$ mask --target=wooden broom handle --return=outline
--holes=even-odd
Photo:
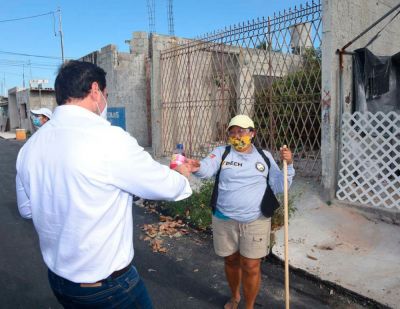
[[[288,218],[289,214],[288,209],[288,182],[287,161],[283,160],[284,183],[284,237],[285,247],[284,245],[285,251],[284,250],[285,258],[285,308],[288,309],[290,308],[289,287],[289,264],[288,241]],[[283,148],[287,148],[286,144],[285,146],[284,144]]]

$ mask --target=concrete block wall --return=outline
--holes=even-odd
[[[29,110],[38,109],[44,107],[49,109],[53,112],[57,104],[55,98],[55,92],[53,91],[40,91],[36,90],[32,91],[33,90],[29,91],[29,98],[28,102],[29,106]]]
[[[116,45],[108,45],[104,47],[99,51],[94,52],[82,58],[86,61],[90,61],[94,62],[105,70],[107,74],[106,76],[108,96],[108,107],[125,107],[125,117],[126,131],[136,138],[139,144],[144,147],[151,146],[149,142],[147,114],[146,95],[145,57],[147,56],[147,37],[140,32],[133,34],[133,38],[130,42],[130,53],[118,52]]]
[[[156,158],[162,156],[163,148],[163,143],[162,108],[161,85],[161,72],[160,63],[161,51],[168,48],[170,45],[168,37],[164,36],[157,35],[153,35],[150,37],[151,53],[150,57],[151,65],[151,120],[152,144],[153,154]]]
[[[19,115],[18,109],[17,106],[17,101],[16,94],[19,88],[15,87],[8,90],[8,102],[9,106],[8,110],[10,123],[10,130],[14,130],[20,126]]]
[[[134,32],[133,31],[131,40],[129,41],[130,47],[130,54],[137,55],[147,55],[148,53],[149,43],[148,36],[147,32],[142,32],[138,31],[140,32]]]
[[[322,0],[323,19],[322,60],[322,158],[322,178],[325,194],[327,199],[333,198],[335,193],[337,177],[338,144],[340,140],[339,124],[341,111],[350,111],[352,100],[352,61],[351,56],[345,55],[343,65],[343,75],[342,83],[339,83],[339,57],[335,52],[353,39],[396,5],[400,4],[398,0]],[[400,51],[400,19],[398,16],[381,34],[379,38],[367,48],[377,55],[392,55]],[[393,16],[392,14],[346,50],[350,52],[358,48],[364,47],[369,41]]]

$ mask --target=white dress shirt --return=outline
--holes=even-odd
[[[184,176],[153,160],[151,156],[140,147],[135,139],[118,127],[112,126],[104,119],[84,108],[74,105],[63,105],[56,108],[52,118],[26,142],[18,154],[16,184],[18,207],[21,215],[25,218],[32,218],[39,237],[41,251],[45,262],[51,271],[68,280],[79,283],[91,283],[108,277],[111,273],[124,267],[132,260],[134,253],[133,245],[132,194],[151,200],[178,200],[186,198],[192,193],[188,180]]]

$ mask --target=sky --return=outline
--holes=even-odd
[[[60,9],[64,46],[64,57],[69,58],[79,58],[103,47],[109,44],[115,44],[120,52],[128,52],[129,48],[125,41],[130,39],[134,31],[149,31],[149,24],[147,0],[110,0],[106,1],[46,0],[1,0],[0,21],[0,95],[6,95],[8,89],[15,87],[29,86],[29,80],[41,79],[50,81],[45,87],[53,87],[57,69],[61,62],[61,46],[59,32],[59,15],[56,10]],[[194,38],[210,32],[253,19],[271,16],[275,13],[307,3],[305,0],[173,0],[174,34],[179,37]],[[167,0],[148,0],[155,3],[155,32],[161,34],[168,34]],[[46,14],[50,14],[26,19],[22,18]],[[24,54],[32,56],[24,56],[15,54]]]

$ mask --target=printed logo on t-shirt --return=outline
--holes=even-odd
[[[211,153],[211,154],[208,156],[212,159],[216,157],[216,155]]]
[[[264,172],[265,171],[265,167],[262,163],[258,162],[255,164],[256,169],[261,172]]]
[[[224,161],[223,164],[225,166],[229,166],[242,167],[243,165],[242,163],[233,161]]]

